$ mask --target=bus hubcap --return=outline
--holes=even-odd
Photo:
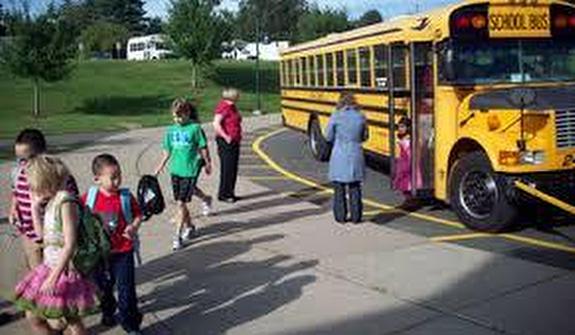
[[[459,193],[460,201],[465,210],[472,216],[477,219],[484,219],[490,215],[496,203],[498,196],[497,184],[491,174],[479,171],[473,171],[465,174],[462,180]]]

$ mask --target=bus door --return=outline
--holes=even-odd
[[[413,188],[413,194],[427,195],[434,187],[434,105],[433,44],[429,42],[417,42],[410,44],[409,60],[410,94],[411,92],[410,105],[410,115],[412,127],[411,140],[411,157],[412,175],[411,184],[417,186]]]

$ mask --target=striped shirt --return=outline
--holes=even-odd
[[[16,204],[17,215],[18,215],[15,225],[21,234],[33,241],[39,243],[42,241],[42,237],[38,235],[34,228],[32,216],[32,198],[30,186],[26,172],[27,168],[27,160],[21,160],[16,168],[14,175],[13,193]],[[66,188],[73,196],[78,196],[79,192],[74,178],[71,175],[66,182]],[[44,211],[42,208],[41,219],[43,218]]]

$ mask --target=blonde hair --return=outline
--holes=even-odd
[[[337,109],[343,109],[347,107],[353,108],[357,108],[357,103],[354,94],[350,92],[346,91],[345,91],[341,93],[337,106]]]
[[[177,98],[172,102],[171,111],[171,112],[174,118],[174,122],[179,123],[183,123],[186,119],[190,117],[191,113],[191,111],[190,104],[183,98]]]
[[[236,101],[238,100],[240,93],[238,89],[230,87],[226,88],[222,91],[222,98],[227,100]]]
[[[70,174],[68,169],[64,163],[57,157],[48,155],[39,155],[31,160],[27,170],[29,183],[32,191],[36,193],[49,193],[54,194],[63,187],[66,179]]]

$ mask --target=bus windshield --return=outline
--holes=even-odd
[[[568,81],[575,81],[575,40],[529,39],[521,40],[456,41],[447,42],[440,50],[440,82],[454,84],[488,84],[511,83]]]

